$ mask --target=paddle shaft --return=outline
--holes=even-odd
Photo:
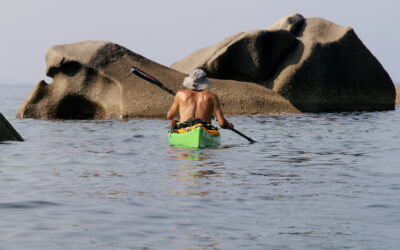
[[[255,143],[257,141],[255,141],[249,137],[238,131],[234,128],[231,128],[229,129],[241,136],[246,139],[251,143]]]
[[[162,89],[175,96],[176,94],[177,93],[163,85],[160,81],[148,74],[132,66],[130,69],[132,73],[143,79],[148,81],[156,85]],[[255,143],[256,141],[247,136],[233,128],[229,128],[229,129],[246,139],[251,143]]]
[[[134,67],[131,67],[131,72],[136,75],[143,79],[148,81],[156,85],[162,89],[175,96],[177,94],[174,91],[166,87],[159,81],[155,78],[148,74]]]

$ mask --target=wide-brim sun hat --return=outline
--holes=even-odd
[[[194,69],[194,70],[190,72],[189,76],[184,79],[183,84],[186,87],[190,89],[197,90],[203,90],[207,88],[212,83],[207,79],[206,75],[207,76],[205,72],[203,70],[199,69]]]

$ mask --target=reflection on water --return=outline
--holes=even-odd
[[[174,151],[169,152],[169,157],[172,159],[177,159],[193,161],[201,161],[207,158],[203,156],[204,154],[202,151],[202,149],[182,149],[174,148],[173,147]]]
[[[195,178],[204,178],[211,175],[215,175],[218,174],[218,173],[212,170],[195,170],[190,172],[190,175]]]
[[[223,169],[224,162],[220,162],[212,161],[214,157],[213,151],[218,149],[214,148],[206,149],[183,149],[175,148],[171,147],[172,150],[168,152],[169,158],[174,159],[182,160],[176,167],[174,172],[170,174],[175,180],[184,182],[180,187],[185,190],[176,190],[170,191],[176,195],[191,196],[208,196],[211,192],[210,190],[204,191],[193,191],[193,189],[199,188],[203,188],[205,183],[197,181],[200,179],[206,179],[210,177],[218,177],[219,173],[215,169]],[[213,168],[211,169],[205,169],[207,168]]]

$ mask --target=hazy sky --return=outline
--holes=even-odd
[[[45,55],[48,48],[53,45],[88,40],[105,40],[117,43],[152,60],[167,66],[196,50],[216,43],[229,36],[239,32],[263,28],[292,13],[300,13],[307,17],[322,17],[340,25],[353,27],[360,38],[383,65],[395,82],[400,82],[400,73],[397,69],[399,53],[398,48],[400,43],[399,20],[400,1],[392,0],[369,1],[363,0],[336,0],[332,1],[316,0],[248,0],[244,1],[228,0],[157,0],[111,0],[0,0],[0,55],[1,61],[0,78],[12,79],[34,84],[45,77]]]

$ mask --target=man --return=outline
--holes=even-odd
[[[223,114],[218,97],[217,95],[205,89],[210,85],[210,81],[206,77],[206,73],[200,69],[194,69],[184,80],[183,85],[189,89],[179,91],[176,95],[173,103],[167,114],[167,118],[173,121],[179,110],[180,122],[182,124],[188,123],[189,127],[193,123],[198,123],[200,120],[205,123],[210,124],[213,115],[215,116],[219,125],[223,128],[227,129],[235,127],[232,123],[226,120]]]

